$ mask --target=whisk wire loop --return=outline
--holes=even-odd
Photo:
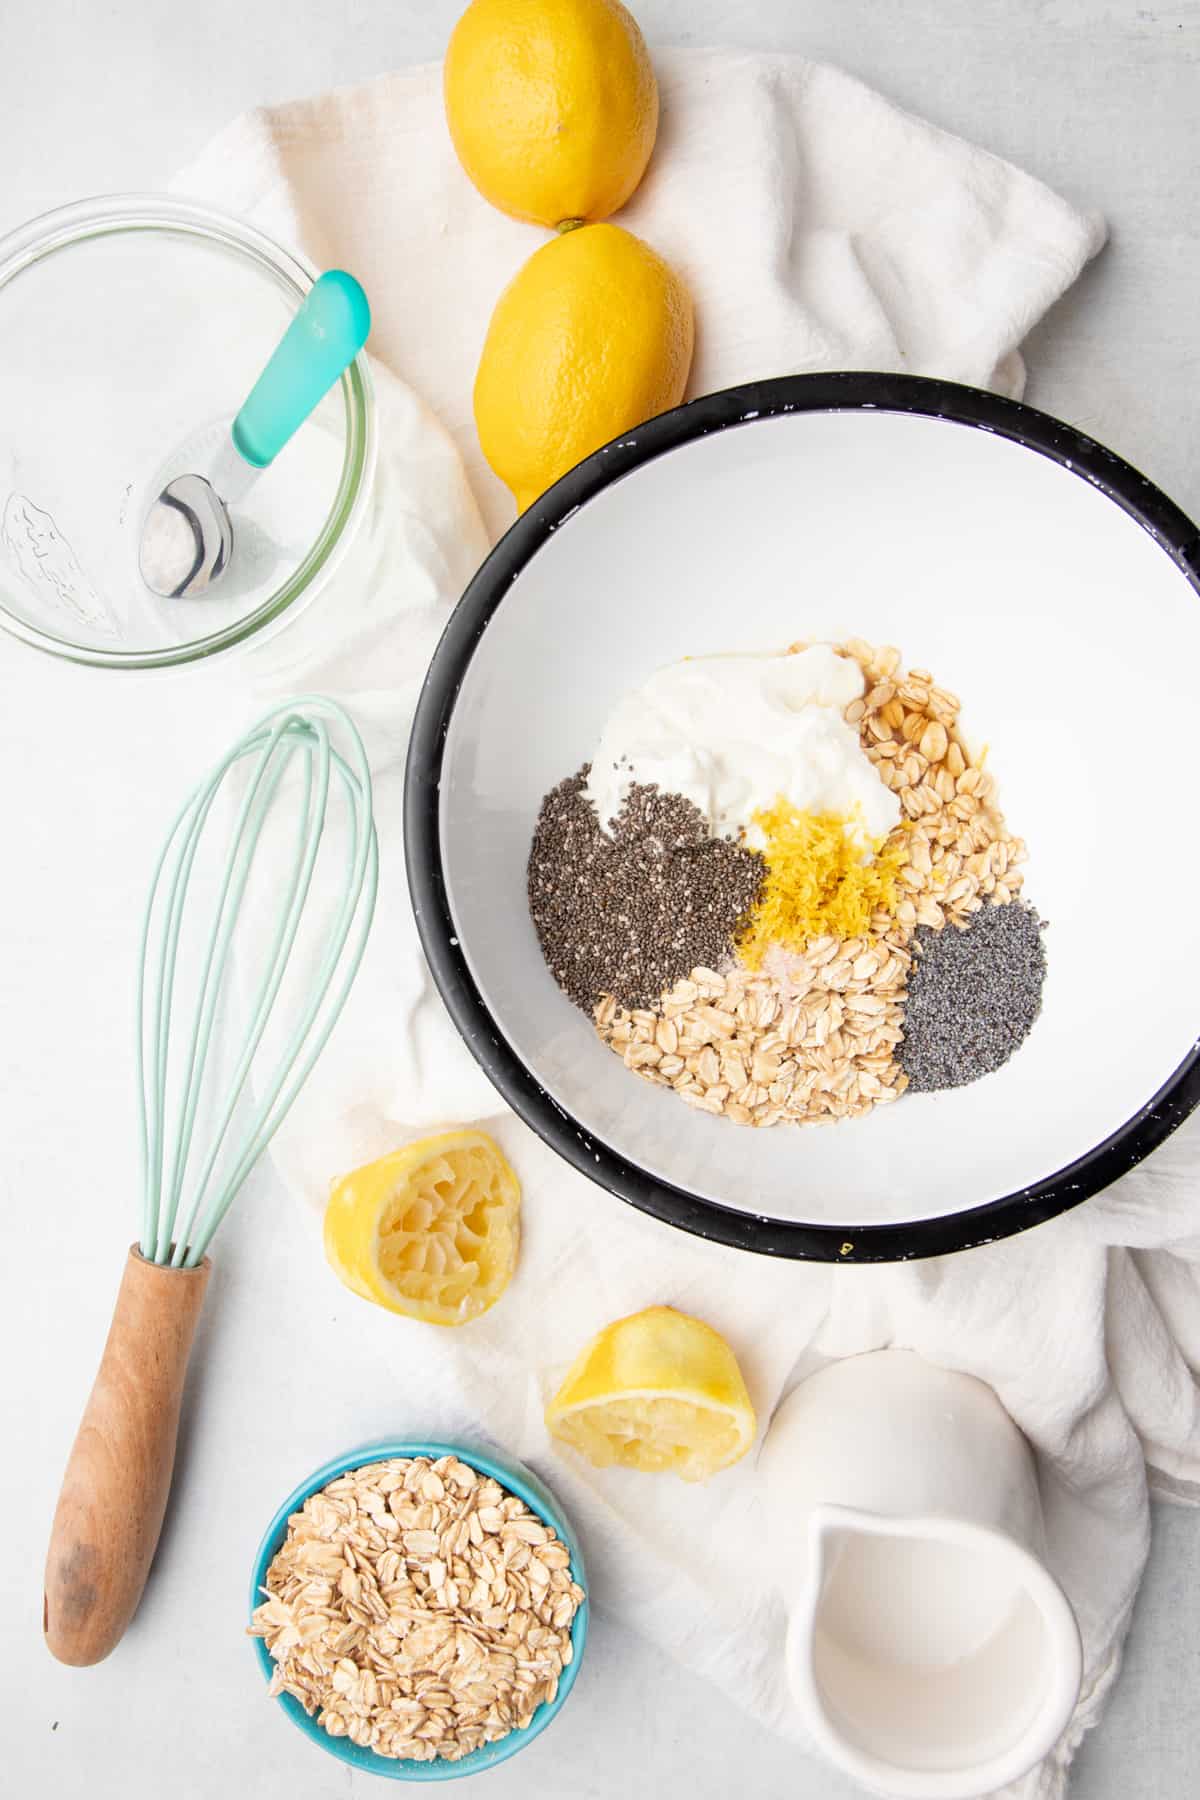
[[[142,953],[138,963],[137,1012],[143,1024],[136,1045],[136,1066],[141,1116],[144,1217],[142,1251],[149,1259],[158,1260],[156,1249],[160,1224],[170,1233],[174,1218],[161,1217],[157,1198],[161,1192],[165,1146],[166,1083],[175,964],[184,895],[202,830],[216,793],[215,784],[199,796],[192,795],[173,823],[158,859],[143,918]],[[167,861],[174,847],[177,853],[158,961],[150,1060],[150,1105],[146,1100],[146,1072],[144,1067],[145,993],[151,927],[155,904]],[[177,844],[176,839],[186,820],[189,828]]]
[[[143,1182],[142,1255],[179,1267],[197,1266],[242,1184],[290,1107],[337,1021],[365,951],[378,890],[378,853],[369,765],[361,739],[345,711],[322,696],[306,696],[274,709],[229,750],[176,816],[158,859],[144,916],[137,985],[138,1018],[137,1065]],[[300,755],[302,782],[289,863],[285,864],[260,978],[246,1013],[244,1032],[197,1177],[188,1182],[202,1089],[231,952],[258,846],[287,770]],[[238,1106],[279,995],[310,897],[333,787],[346,797],[350,834],[346,873],[301,1012],[262,1082],[242,1144],[229,1149],[219,1182],[214,1180]],[[179,1011],[178,958],[187,894],[199,848],[215,799],[227,775],[243,758],[256,758],[240,798],[196,988],[175,1113],[173,1149],[166,1142],[168,1071],[172,1016]],[[329,724],[338,725],[348,744],[348,760],[331,742]]]
[[[171,1171],[164,1190],[166,1209],[161,1208],[155,1259],[163,1261],[174,1238],[216,1010],[230,944],[255,851],[269,809],[290,757],[287,753],[272,768],[271,762],[286,725],[282,722],[269,736],[239,809],[206,951],[180,1094]],[[220,1150],[224,1125],[215,1132],[208,1164],[178,1231],[178,1241],[185,1244],[208,1171]],[[198,819],[188,834],[187,874],[190,870],[204,821]],[[182,916],[186,887],[180,882],[171,895],[175,913]],[[164,1038],[160,1077],[165,1085],[169,1035]],[[173,957],[167,981],[168,1004],[174,993],[175,962]]]
[[[293,874],[276,914],[274,941],[264,961],[264,972],[257,994],[249,1007],[247,1036],[214,1127],[208,1154],[194,1187],[192,1201],[180,1244],[192,1239],[214,1169],[281,984],[301,920],[322,835],[329,782],[330,753],[327,733],[320,725],[314,729],[318,778],[315,796],[312,785],[312,757],[304,760],[305,794],[298,821],[297,852],[292,865]],[[251,857],[272,796],[265,788],[254,818],[249,853]],[[286,745],[280,763],[281,770],[296,746]],[[178,1266],[184,1260],[181,1247],[173,1259]],[[292,1041],[303,1042],[302,1025]],[[273,754],[279,744],[273,744],[267,754]]]
[[[378,878],[377,846],[373,825],[362,836],[363,879],[369,898],[339,986],[334,992],[325,1017],[298,1063],[293,1066],[292,1059],[282,1058],[276,1076],[266,1084],[267,1096],[275,1101],[272,1112],[264,1101],[254,1122],[253,1134],[234,1175],[234,1184],[240,1184],[284,1117],[316,1061],[335,1024],[364,953],[377,892]],[[349,902],[349,888],[339,922],[334,931],[302,1029],[306,1033],[316,1018],[354,920],[354,908]],[[348,778],[350,771],[342,769],[343,775]]]

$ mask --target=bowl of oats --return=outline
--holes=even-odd
[[[350,1766],[397,1781],[447,1780],[477,1772],[507,1759],[542,1733],[559,1713],[577,1677],[587,1636],[588,1608],[583,1551],[555,1499],[531,1470],[487,1452],[409,1441],[390,1441],[352,1451],[322,1466],[288,1496],[269,1523],[256,1556],[250,1595],[250,1636],[270,1694],[308,1738]]]
[[[470,584],[435,654],[414,723],[406,786],[406,856],[417,925],[438,986],[467,1043],[506,1099],[567,1161],[625,1201],[676,1227],[755,1253],[846,1262],[899,1260],[963,1249],[1036,1225],[1097,1192],[1148,1154],[1200,1101],[1200,917],[1185,902],[1200,875],[1200,836],[1190,827],[1191,670],[1200,664],[1200,532],[1166,497],[1109,451],[1023,404],[947,383],[866,373],[788,377],[711,395],[655,420],[585,461],[523,515]]]

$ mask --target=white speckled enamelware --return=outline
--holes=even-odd
[[[519,520],[478,573],[438,649],[417,716],[409,765],[406,829],[413,902],[435,977],[467,1041],[514,1107],[565,1156],[623,1198],[675,1224],[752,1250],[847,1260],[897,1258],[965,1247],[1035,1223],[1097,1191],[1147,1153],[1197,1103],[1200,1017],[1200,838],[1194,820],[1196,668],[1200,667],[1200,554],[1196,527],[1138,473],[1077,433],[1019,404],[949,384],[877,375],[792,377],[715,395],[663,417],[583,463]],[[891,643],[963,698],[966,734],[986,746],[1010,827],[1030,845],[1025,894],[1049,923],[1044,1011],[1024,1046],[1004,1069],[965,1089],[913,1097],[834,1127],[751,1131],[684,1109],[673,1095],[634,1079],[557,988],[540,957],[524,894],[529,839],[544,791],[586,761],[612,703],[658,666],[683,656],[850,637]]]

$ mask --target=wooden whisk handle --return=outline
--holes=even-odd
[[[176,1269],[145,1261],[135,1244],[130,1250],[99,1370],[71,1452],[53,1522],[45,1574],[44,1628],[47,1644],[58,1661],[76,1666],[98,1663],[116,1646],[138,1606],[157,1544],[172,1478],[182,1392],[193,1338],[211,1268],[207,1258],[196,1268]]]

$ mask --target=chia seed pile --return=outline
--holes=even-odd
[[[611,995],[625,1007],[648,1007],[698,963],[716,967],[731,955],[736,927],[758,897],[765,869],[761,857],[729,841],[710,837],[704,817],[688,799],[647,786],[633,785],[608,836],[584,790],[590,768],[559,783],[543,800],[529,857],[527,889],[530,911],[546,963],[569,999],[590,1015],[600,996]]]
[[[1031,907],[1015,902],[1000,906],[990,904],[974,915],[965,930],[918,928],[914,936],[915,959],[907,983],[903,1039],[895,1052],[912,1092],[933,1092],[965,1085],[1001,1067],[1023,1043],[1040,1011],[1046,961],[1042,922]]]

